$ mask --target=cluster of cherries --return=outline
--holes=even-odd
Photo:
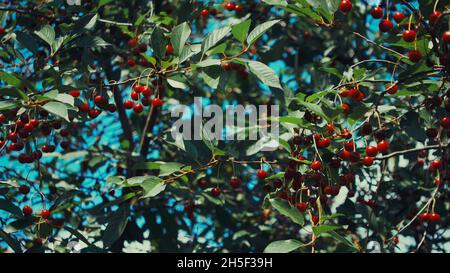
[[[235,2],[229,1],[231,2],[226,2],[223,4],[223,8],[228,11],[233,11],[237,13],[241,13],[243,11],[243,7],[239,4],[233,3]],[[218,13],[217,9],[213,8],[209,10],[207,9],[202,9],[200,12],[200,16],[205,18],[209,16],[209,15],[216,16]]]
[[[152,95],[153,91],[149,86],[145,86],[137,84],[135,84],[130,93],[131,100],[125,100],[123,103],[125,109],[132,109],[136,113],[141,113],[145,106],[149,106],[150,104],[154,107],[161,107],[163,104],[163,100],[156,96],[152,99],[150,99],[151,95]],[[159,91],[162,91],[162,87],[160,84],[158,87]],[[141,103],[138,103],[139,99]]]
[[[382,19],[384,15],[383,8],[379,6],[375,6],[370,12],[373,18],[377,19],[381,19],[379,24],[379,28],[380,32],[385,33],[389,32],[394,28],[393,22],[389,20],[389,12],[386,13],[386,18]],[[411,23],[404,23],[403,26],[404,30],[402,36],[404,41],[408,42],[408,43],[416,41],[417,36],[416,27],[411,24]],[[422,58],[422,54],[418,49],[414,49],[408,52],[408,56],[409,60],[415,63],[419,62]],[[347,0],[342,0],[339,5],[340,11],[345,14],[349,13],[352,7],[351,1]],[[434,10],[429,16],[429,22],[432,26],[436,24],[442,15],[443,14],[439,11]],[[396,11],[393,15],[393,19],[397,24],[401,24],[408,16],[400,11]],[[450,53],[446,51],[440,58],[441,64],[447,67],[450,67]],[[444,46],[445,47],[450,44],[450,31],[445,31],[442,35],[441,39]]]

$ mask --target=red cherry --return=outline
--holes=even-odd
[[[362,160],[362,164],[366,166],[371,166],[373,163],[374,159],[372,157],[368,156],[364,157]]]
[[[307,210],[308,204],[307,202],[300,202],[296,204],[296,208],[300,211],[299,212],[303,213]]]
[[[404,41],[409,42],[413,42],[416,38],[417,35],[415,31],[413,30],[407,30],[403,32],[403,37]]]
[[[138,101],[140,96],[138,92],[134,91],[130,93],[130,95],[133,100]]]
[[[13,142],[17,142],[18,138],[17,134],[13,132],[8,134],[8,139]]]
[[[331,195],[332,191],[332,187],[328,185],[329,186],[325,186],[323,189],[323,193],[327,195]]]
[[[2,123],[6,120],[6,116],[5,115],[0,113],[0,123]]]
[[[242,183],[241,184],[241,179],[235,176],[232,176],[230,180],[230,186],[235,189],[240,187]]]
[[[393,16],[394,20],[398,23],[402,22],[406,17],[406,15],[401,12],[397,11],[398,12],[395,12]]]
[[[39,120],[37,118],[33,118],[32,120],[31,118],[29,122],[33,127],[34,128],[38,127],[39,123]]]
[[[24,206],[22,210],[23,214],[27,216],[31,215],[33,212],[32,208],[29,206]]]
[[[49,219],[51,215],[50,211],[49,210],[45,210],[45,209],[41,211],[41,217],[44,219]]]
[[[448,117],[444,117],[440,119],[440,124],[443,128],[448,129],[450,128],[450,118]]]
[[[257,173],[257,177],[262,180],[264,180],[267,176],[268,175],[266,171],[264,170],[259,170]]]
[[[429,18],[430,24],[435,24],[442,14],[440,11],[434,11],[434,12],[430,14]]]
[[[420,51],[416,50],[411,50],[408,54],[408,56],[409,60],[415,63],[418,63],[420,61],[422,57],[422,53]]]
[[[112,113],[116,111],[117,109],[116,105],[114,104],[108,104],[107,109],[108,111]]]
[[[98,104],[102,104],[105,100],[102,96],[98,95],[94,97],[94,100],[95,104],[100,105]]]
[[[5,33],[5,29],[1,27],[0,28],[0,35],[3,35]]]
[[[383,9],[379,6],[374,7],[371,11],[371,14],[373,18],[378,19],[382,18],[383,16]]]
[[[71,90],[69,93],[72,97],[76,97],[75,98],[80,96],[80,90]]]
[[[207,17],[209,15],[209,11],[207,9],[203,9],[202,11],[201,9],[200,15],[204,17]]]
[[[86,102],[82,104],[78,107],[80,112],[85,113],[87,113],[89,110],[89,104]]]
[[[419,216],[420,219],[425,222],[429,221],[430,217],[430,214],[425,212],[426,213],[421,213]]]
[[[233,11],[235,8],[235,4],[232,2],[228,2],[224,4],[224,8],[228,10],[229,11]]]
[[[348,161],[350,158],[350,153],[352,152],[345,150],[343,150],[340,154],[341,159],[342,159],[346,161]]]
[[[134,103],[130,100],[127,100],[123,102],[123,104],[126,109],[130,109],[133,108]]]
[[[438,222],[441,218],[440,214],[436,213],[431,213],[429,216],[429,221],[432,222]]]
[[[141,92],[144,97],[149,97],[151,95],[152,91],[150,87],[146,86],[145,85],[142,89],[142,92]]]
[[[380,140],[382,141],[378,142],[377,146],[377,150],[382,153],[384,154],[385,153],[388,151],[389,147],[390,146],[388,141],[384,140]]]
[[[314,225],[317,225],[318,224],[320,220],[318,215],[314,215],[312,218],[312,221]]]
[[[144,86],[139,85],[135,85],[133,88],[134,91],[138,93],[141,93],[143,91],[144,87]]]
[[[236,4],[234,10],[237,14],[238,13],[242,12],[242,6],[238,4]]]
[[[199,179],[197,182],[200,187],[204,187],[208,185],[209,184],[209,180],[207,178],[203,177],[204,178]]]
[[[166,48],[166,54],[169,55],[173,53],[173,46],[171,44],[167,44],[169,45],[166,45],[165,50]]]
[[[136,63],[133,59],[128,59],[127,62],[128,66],[133,67],[137,64]]]
[[[133,109],[134,112],[137,113],[141,113],[143,110],[143,105],[141,104],[134,104]]]
[[[30,192],[30,188],[26,185],[21,185],[19,188],[19,192],[22,194],[26,195]]]
[[[440,168],[442,164],[443,163],[439,160],[435,160],[431,162],[431,167],[435,168],[436,169]]]
[[[356,147],[353,141],[349,141],[344,144],[344,149],[348,151],[354,151]]]
[[[220,196],[221,192],[220,188],[216,187],[211,190],[211,194],[215,197],[216,197]]]
[[[130,47],[134,47],[137,46],[138,42],[138,37],[134,37],[130,39],[129,39],[127,43]]]
[[[314,170],[318,170],[320,169],[322,165],[320,161],[313,161],[311,164],[311,168]]]
[[[99,116],[101,112],[100,110],[96,109],[90,109],[88,113],[89,117],[94,119],[95,118]]]
[[[348,0],[342,0],[339,4],[339,8],[342,13],[346,14],[350,11],[352,7],[352,3]]]
[[[396,85],[389,85],[387,86],[386,87],[386,92],[390,94],[394,94],[397,93],[398,89],[398,86]]]
[[[388,32],[393,28],[393,24],[390,20],[386,19],[385,19],[381,20],[381,21],[379,25],[379,30],[382,32]]]
[[[442,40],[444,44],[450,44],[450,31],[445,31],[447,32],[444,32],[442,36]]]
[[[330,139],[328,138],[322,138],[324,139],[320,139],[317,143],[317,146],[320,148],[324,148],[328,147],[331,143]]]
[[[378,151],[378,149],[376,147],[372,146],[367,146],[365,149],[367,155],[371,157],[373,157],[377,155]]]
[[[152,101],[152,105],[155,107],[161,107],[163,105],[163,101],[159,98],[154,98]]]
[[[342,108],[341,112],[345,114],[347,114],[350,110],[350,106],[348,104],[342,103],[344,104],[340,104],[340,105]]]

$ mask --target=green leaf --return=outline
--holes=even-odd
[[[37,54],[38,52],[38,47],[36,42],[34,38],[29,34],[25,32],[16,32],[16,39],[20,44],[22,46],[26,48],[32,52],[32,53]]]
[[[49,25],[45,25],[38,31],[33,32],[40,38],[44,41],[51,47],[55,39],[55,32],[53,28]]]
[[[144,162],[138,163],[134,165],[134,169],[158,170],[160,171],[159,176],[167,176],[171,174],[180,170],[184,165],[180,163],[176,162],[170,162],[154,161],[152,162]]]
[[[287,201],[279,198],[273,198],[275,199],[270,199],[270,202],[273,207],[279,212],[284,215],[288,217],[294,222],[302,226],[304,225],[304,218],[302,214],[294,207],[290,205]]]
[[[179,56],[181,54],[186,42],[190,35],[191,31],[189,25],[185,22],[173,28],[170,39],[171,39],[171,43],[173,47],[175,56]]]
[[[262,82],[267,85],[271,87],[282,89],[277,75],[271,68],[264,64],[260,62],[254,61],[248,61],[249,70]]]
[[[102,237],[105,247],[110,248],[117,240],[122,234],[125,229],[130,211],[129,205],[127,203],[120,205],[118,210],[113,213],[110,217],[110,220],[104,232]]]
[[[15,108],[17,105],[17,103],[10,101],[0,101],[0,110],[5,110]]]
[[[247,38],[247,42],[248,46],[252,45],[255,41],[271,28],[273,26],[279,22],[281,20],[272,20],[259,25],[252,30],[249,34]]]
[[[63,103],[59,102],[51,101],[41,107],[51,113],[63,118],[68,121],[69,121],[68,114],[68,106]]]
[[[19,79],[12,74],[2,71],[0,71],[0,81],[4,81],[7,84],[15,87],[19,87],[21,86],[21,82],[20,79]]]
[[[28,98],[28,96],[22,91],[14,87],[8,87],[0,89],[0,94],[4,95],[5,96],[13,97],[18,98],[23,100],[27,100]]]
[[[213,30],[212,32],[208,34],[202,43],[202,50],[201,48],[202,53],[204,53],[215,45],[226,36],[228,35],[231,30],[230,26],[226,26],[221,28]]]
[[[151,43],[153,51],[156,57],[160,59],[165,55],[165,47],[167,44],[167,40],[162,30],[158,28],[157,28],[152,32],[151,39]]]
[[[350,240],[342,236],[336,232],[335,231],[331,231],[325,235],[332,237],[339,242],[354,250],[354,251],[358,252],[360,251],[358,246],[356,245]]]
[[[19,242],[10,236],[10,234],[9,234],[4,231],[0,229],[0,238],[2,238],[11,248],[12,249],[17,253],[21,253],[23,252],[21,246]]]
[[[264,249],[264,253],[288,253],[293,251],[305,245],[300,242],[300,241],[293,239],[288,239],[290,240],[285,240],[275,241],[271,243]]]
[[[152,176],[152,177],[145,180],[141,185],[144,191],[144,195],[140,198],[149,198],[153,197],[157,195],[161,192],[165,190],[166,186],[167,185],[163,182],[162,182],[160,178]]]
[[[243,43],[244,42],[248,32],[251,24],[251,20],[249,19],[232,26],[232,35],[239,41]]]
[[[10,201],[6,199],[0,199],[0,210],[6,211],[13,214],[17,216],[23,216],[22,211],[21,209]]]
[[[334,231],[342,228],[341,226],[329,225],[318,225],[320,226],[315,226],[313,227],[313,231],[316,236],[320,236],[323,233],[329,233],[330,231]]]

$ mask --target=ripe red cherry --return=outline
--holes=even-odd
[[[161,107],[163,105],[163,101],[159,98],[154,98],[152,101],[152,105],[155,107]]]
[[[440,11],[434,11],[434,12],[430,14],[429,18],[430,24],[435,24],[436,22],[442,14]]]
[[[130,47],[134,47],[137,46],[138,42],[138,38],[136,37],[132,37],[134,38],[129,39],[127,43]]]
[[[116,111],[117,109],[116,105],[114,104],[108,104],[107,109],[108,111],[112,113]]]
[[[49,210],[45,210],[45,209],[41,211],[41,217],[44,219],[49,219],[51,215],[50,211]]]
[[[403,40],[407,42],[412,42],[416,39],[416,35],[417,35],[415,31],[413,30],[407,30],[403,32]]]
[[[134,103],[130,100],[127,100],[123,102],[123,104],[126,109],[130,109],[133,108]]]
[[[320,220],[318,215],[314,215],[312,218],[312,221],[314,225],[317,225],[319,223],[319,219]]]
[[[211,194],[215,197],[216,197],[220,196],[221,192],[220,188],[216,187],[211,190]]]
[[[6,116],[5,115],[0,113],[0,123],[2,123],[6,120]]]
[[[418,63],[420,61],[422,57],[422,53],[420,51],[416,50],[411,50],[408,54],[408,56],[409,60],[415,63]]]
[[[241,179],[235,176],[232,176],[230,180],[230,186],[235,189],[240,187],[241,185]]]
[[[201,9],[200,15],[203,17],[207,17],[209,15],[209,11],[207,9],[203,9],[202,11]]]
[[[95,118],[99,116],[101,112],[99,109],[90,109],[88,113],[89,117],[91,118]]]
[[[98,95],[94,97],[94,100],[95,104],[100,105],[98,104],[102,104],[105,100],[102,96]]]
[[[136,113],[141,113],[143,110],[143,105],[141,104],[135,104],[133,107],[133,111]]]
[[[151,95],[152,91],[150,87],[146,86],[145,85],[142,89],[142,92],[141,92],[144,97],[149,97]]]
[[[72,97],[76,97],[75,98],[80,96],[80,90],[71,90],[69,93]]]
[[[0,28],[0,35],[3,35],[5,33],[5,29],[1,27]]]
[[[264,180],[267,176],[268,175],[266,171],[264,170],[258,170],[257,175],[258,178],[262,180]]]
[[[441,218],[440,214],[436,213],[431,213],[429,216],[429,221],[432,222],[436,222],[440,220]]]
[[[30,188],[26,185],[21,185],[19,188],[19,192],[22,194],[26,195],[30,192]]]
[[[406,17],[406,15],[401,12],[397,12],[399,11],[395,12],[393,16],[394,20],[398,23],[402,22]]]
[[[134,91],[132,92],[131,92],[130,96],[133,100],[138,101],[140,96],[138,92]]]
[[[352,152],[345,150],[343,150],[340,154],[341,159],[342,159],[346,161],[348,161],[350,158],[350,153]]]
[[[89,104],[86,102],[82,104],[78,107],[80,112],[85,113],[87,113],[89,110]]]
[[[224,8],[228,10],[229,11],[233,11],[235,8],[235,4],[232,2],[228,2],[224,4]]]
[[[209,180],[207,178],[203,177],[204,178],[199,179],[197,182],[200,187],[204,187],[208,185],[209,184]]]
[[[444,32],[442,36],[442,40],[444,44],[450,44],[450,31],[445,31],[447,32]]]
[[[17,142],[18,137],[16,133],[13,132],[8,134],[8,139],[13,142]]]
[[[439,160],[435,160],[431,162],[431,167],[435,168],[436,169],[440,168],[442,164],[443,163]]]
[[[331,143],[330,139],[328,138],[322,138],[324,139],[320,139],[317,143],[317,146],[320,148],[324,148],[328,147]]]
[[[368,156],[367,156],[363,158],[361,162],[362,162],[362,164],[366,166],[370,166],[372,165],[374,160],[373,159],[372,157]]]
[[[297,208],[299,212],[304,213],[307,209],[308,203],[306,202],[300,202],[296,204],[296,208]]]
[[[385,140],[380,140],[382,141],[378,142],[377,146],[377,150],[382,153],[383,153],[383,154],[387,152],[389,148],[389,142]]]
[[[350,110],[350,106],[348,104],[344,103],[339,105],[342,107],[341,113],[342,112],[343,114],[347,114]]]
[[[32,208],[30,206],[26,206],[24,207],[23,207],[22,211],[24,215],[28,216],[32,214],[33,212]]]
[[[166,48],[166,54],[169,55],[173,53],[173,46],[171,44],[167,44],[169,45],[166,45],[165,50]]]
[[[421,213],[419,216],[419,217],[422,221],[426,222],[430,220],[430,215],[432,215],[426,212],[425,213]]]
[[[237,14],[238,13],[242,12],[242,6],[238,4],[236,4],[234,10]]]
[[[342,13],[346,14],[350,11],[352,7],[352,3],[348,0],[342,0],[339,4],[339,8]]]
[[[395,94],[398,90],[398,86],[396,85],[387,85],[386,88],[386,92],[390,94]]]
[[[133,67],[136,65],[136,64],[135,60],[132,59],[128,59],[127,62],[128,66]]]
[[[135,85],[133,88],[134,91],[138,93],[141,93],[143,90],[144,86],[139,85]]]
[[[354,151],[356,147],[353,141],[349,141],[344,144],[344,149],[347,151]]]
[[[383,9],[379,6],[374,7],[371,11],[371,14],[373,18],[378,19],[382,18],[383,14]]]
[[[367,146],[365,149],[367,155],[371,157],[373,157],[377,155],[378,153],[378,149],[376,147],[372,146]]]
[[[381,21],[379,25],[379,30],[382,32],[388,32],[393,28],[393,24],[390,20],[386,19],[385,19],[381,20]]]
[[[320,161],[313,161],[311,164],[311,168],[314,170],[318,170],[320,169],[322,165]]]
[[[450,118],[448,117],[443,117],[442,119],[441,117],[440,124],[442,127],[447,129],[450,128]]]

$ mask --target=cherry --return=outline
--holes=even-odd
[[[89,117],[94,118],[96,118],[101,113],[100,110],[96,109],[90,109],[88,113]]]
[[[374,160],[373,158],[369,156],[364,156],[366,157],[363,157],[362,161],[361,161],[363,165],[367,166],[371,166],[372,165]]]
[[[308,203],[306,202],[300,202],[296,204],[296,208],[297,208],[299,212],[303,213],[306,212],[308,205]]]
[[[398,86],[396,85],[388,85],[386,88],[386,92],[390,94],[395,94],[398,90]]]
[[[38,127],[39,123],[39,120],[37,118],[33,118],[32,120],[31,118],[29,122],[33,127],[34,128]]]
[[[141,93],[143,91],[144,87],[144,86],[139,85],[135,85],[133,88],[134,91],[138,93]]]
[[[442,40],[444,44],[450,44],[450,30],[445,32],[444,32],[442,36]]]
[[[166,45],[165,50],[166,48],[166,54],[169,55],[173,53],[173,46],[171,44],[167,44],[169,45]]]
[[[415,31],[413,30],[407,30],[403,32],[403,40],[407,42],[413,42],[416,38],[417,35]]]
[[[0,113],[0,123],[2,123],[6,120],[6,116],[5,115]]]
[[[103,96],[98,95],[94,97],[94,100],[95,104],[99,105],[105,102],[105,98],[101,97]]]
[[[350,158],[350,153],[352,152],[345,150],[343,150],[340,154],[341,159],[342,159],[346,161],[348,161]]]
[[[29,123],[28,123],[24,125],[23,129],[27,132],[29,132],[27,133],[31,132],[34,128],[33,124]]]
[[[408,54],[408,56],[409,60],[415,63],[418,63],[422,57],[422,53],[420,51],[416,50],[411,50]]]
[[[207,9],[203,9],[202,11],[201,9],[200,15],[203,17],[207,17],[209,15],[209,11]]]
[[[393,24],[390,20],[386,19],[385,19],[381,20],[381,21],[379,25],[379,30],[382,32],[388,32],[393,28]]]
[[[18,135],[15,133],[13,132],[8,134],[8,139],[13,142],[17,142],[18,138]]]
[[[241,184],[241,179],[236,176],[232,176],[230,180],[230,186],[235,189],[240,187],[242,183]]]
[[[450,118],[448,117],[444,117],[440,119],[440,124],[443,128],[448,129],[450,128]]]
[[[220,196],[221,192],[220,188],[216,187],[211,190],[211,194],[215,197],[216,197]]]
[[[314,215],[312,218],[312,221],[314,225],[317,225],[318,224],[320,220],[318,215]]]
[[[134,112],[137,113],[141,113],[143,110],[143,105],[141,104],[134,104],[133,109]]]
[[[128,66],[133,67],[136,65],[136,64],[135,60],[132,59],[128,59],[127,62]]]
[[[149,97],[151,95],[152,91],[150,87],[146,86],[145,85],[142,89],[142,92],[141,92],[144,97]]]
[[[206,178],[204,177],[202,178],[197,181],[197,183],[200,187],[204,187],[208,185],[209,184],[209,180]]]
[[[89,110],[89,104],[86,102],[84,103],[79,106],[78,107],[80,112],[85,113],[87,113]]]
[[[350,106],[348,104],[342,103],[344,104],[340,104],[340,108],[341,106],[342,108],[341,112],[344,114],[347,114],[350,110]]]
[[[140,96],[138,92],[134,91],[130,93],[130,95],[133,100],[137,101],[139,100],[139,96]]]
[[[1,27],[0,28],[0,35],[3,35],[5,33],[5,29]]]
[[[233,11],[235,8],[235,4],[232,2],[228,2],[224,4],[224,8],[228,10],[229,11]]]
[[[435,24],[442,14],[440,11],[434,11],[434,12],[430,14],[429,18],[430,24]]]
[[[262,180],[264,180],[267,176],[268,175],[266,171],[261,169],[262,170],[258,170],[257,175],[258,178]]]
[[[323,193],[327,195],[331,195],[332,191],[332,187],[328,185],[323,188]]]
[[[33,212],[32,208],[29,206],[24,206],[22,210],[23,214],[27,216],[31,215]]]
[[[406,17],[407,16],[403,13],[398,11],[396,12],[395,12],[393,16],[394,20],[398,23],[402,22]]]
[[[242,6],[238,4],[236,4],[234,10],[237,14],[238,13],[242,12]]]
[[[108,104],[107,109],[108,111],[112,113],[116,111],[117,109],[116,105],[114,104]]]
[[[379,6],[374,7],[371,11],[371,14],[373,18],[378,19],[382,18],[383,16],[383,9]]]
[[[432,222],[438,222],[441,218],[440,214],[436,213],[431,213],[429,216],[429,221]]]
[[[367,155],[371,157],[373,157],[377,155],[378,153],[378,149],[376,147],[372,146],[367,146],[365,149]]]
[[[30,192],[30,188],[26,185],[21,185],[19,188],[19,192],[22,194],[26,195]]]
[[[339,8],[342,13],[346,14],[350,11],[352,7],[352,3],[348,0],[342,0],[339,4]]]
[[[331,143],[330,139],[328,138],[322,138],[324,139],[320,139],[317,143],[317,146],[320,148],[324,148],[328,147]]]
[[[380,140],[382,141],[378,142],[377,146],[377,150],[382,153],[384,154],[385,153],[388,151],[389,147],[390,146],[388,141],[384,140]]]
[[[69,93],[71,96],[76,98],[80,96],[80,90],[71,90]]]
[[[154,98],[151,103],[153,103],[151,104],[155,107],[161,107],[163,105],[163,101],[159,98]]]
[[[44,219],[49,219],[51,215],[50,211],[49,210],[45,210],[45,209],[41,211],[41,217]]]
[[[442,163],[440,160],[435,160],[431,162],[431,167],[437,169],[441,167]]]
[[[345,143],[344,144],[344,149],[347,151],[354,151],[356,147],[353,141],[349,141]]]
[[[123,102],[123,104],[125,108],[125,109],[129,109],[133,108],[134,103],[130,100],[127,100]]]
[[[136,47],[138,43],[138,37],[134,37],[130,39],[129,39],[127,43],[130,47]]]
[[[313,161],[311,164],[311,168],[314,170],[318,170],[320,169],[322,165],[320,161]]]
[[[357,152],[350,152],[349,159],[350,162],[355,163],[359,161],[360,159],[360,154]]]

